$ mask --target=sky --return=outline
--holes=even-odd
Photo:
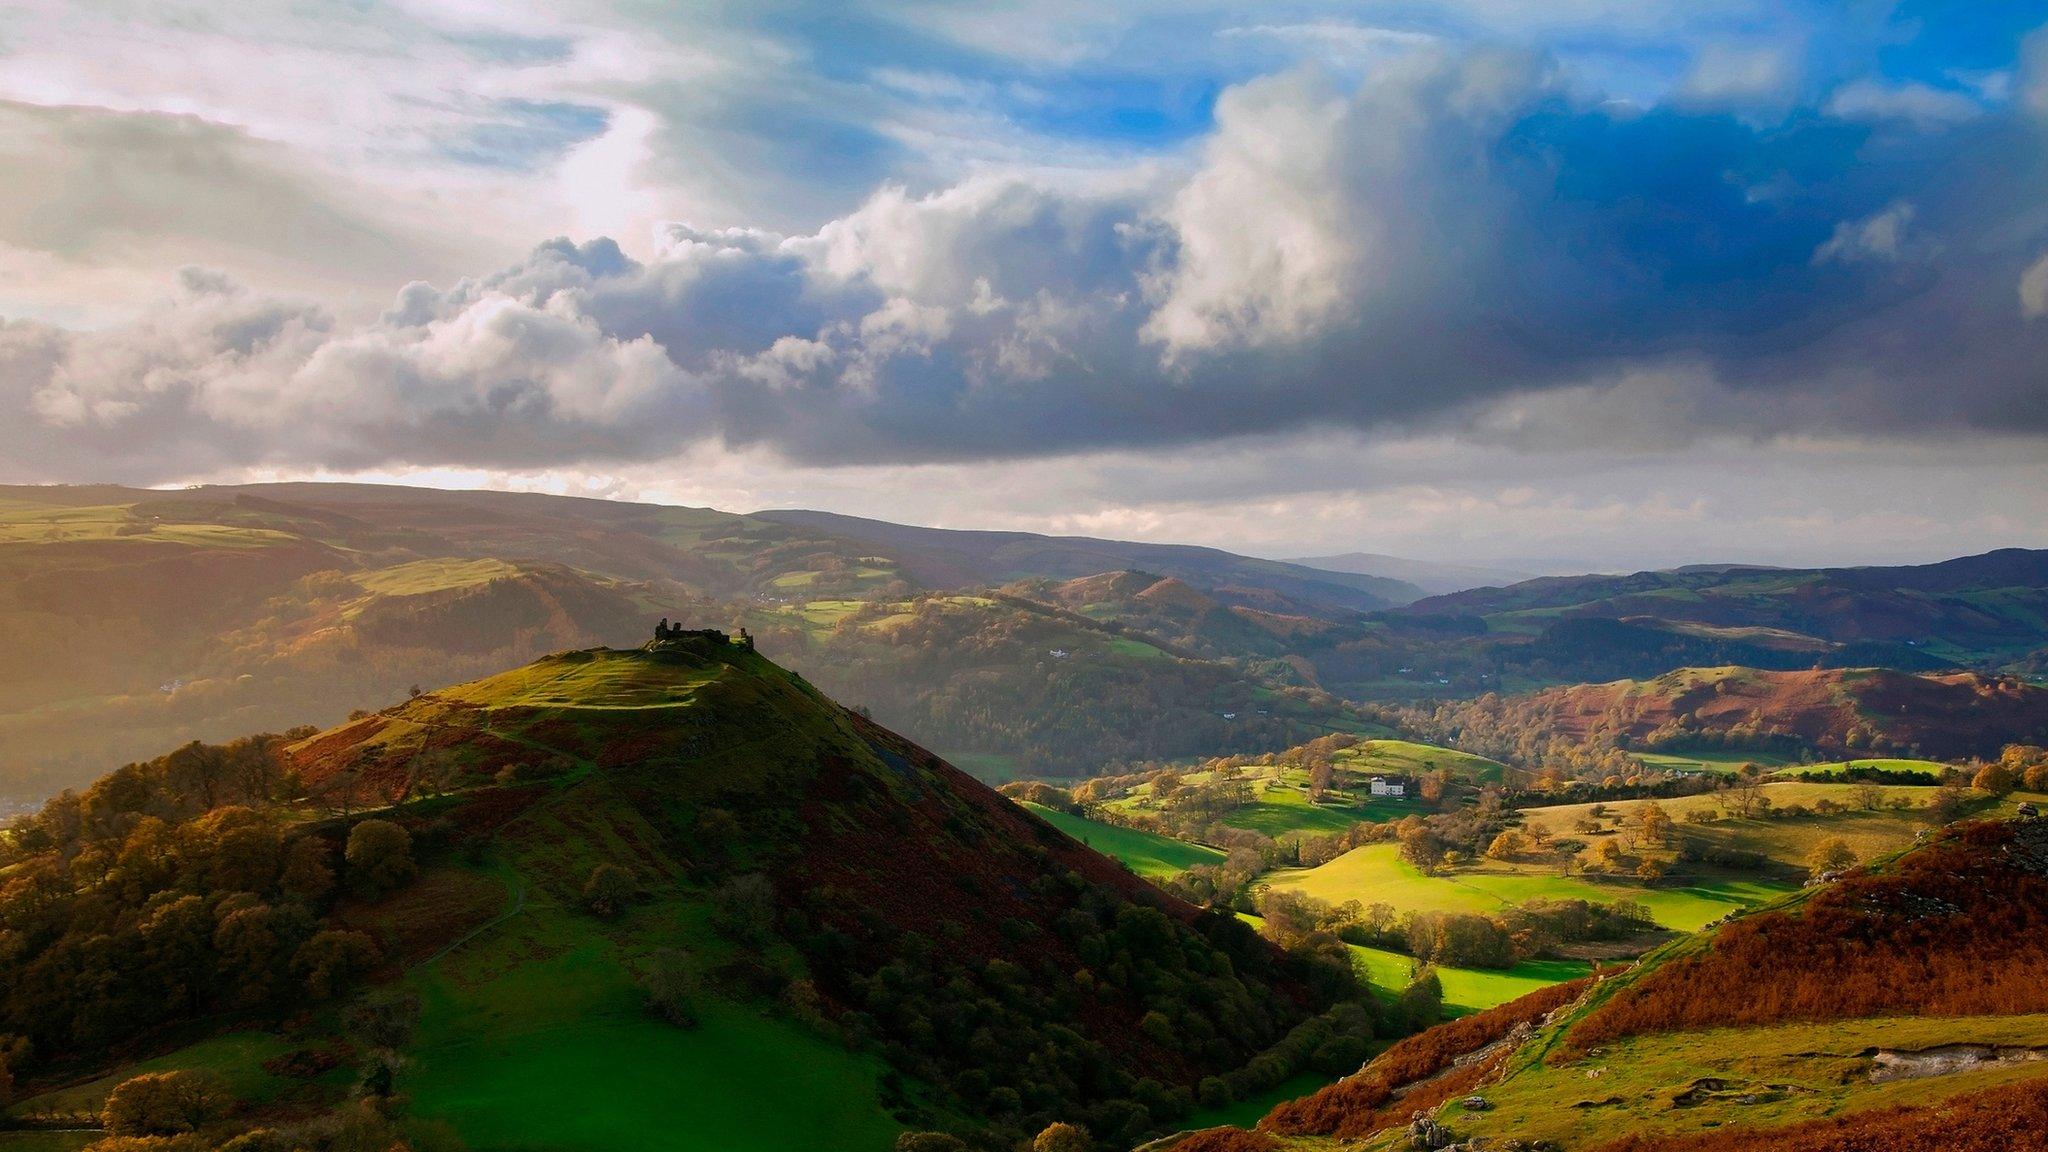
[[[838,3],[28,0],[0,8],[0,482],[145,484],[343,478],[576,493],[730,508],[812,507],[915,523],[1198,542],[1269,556],[1364,552],[1623,569],[1708,561],[1808,564],[1909,562],[2048,541],[2048,11],[2033,3],[1762,0],[1404,0],[1304,3],[850,0]]]

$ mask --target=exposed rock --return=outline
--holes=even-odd
[[[1913,1051],[1879,1050],[1873,1058],[1870,1079],[1873,1083],[1932,1077],[1985,1068],[2005,1067],[2048,1059],[2048,1049],[1958,1044]]]
[[[1464,1098],[1461,1102],[1461,1106],[1467,1111],[1483,1112],[1489,1110],[1492,1106],[1483,1096],[1474,1095]]]
[[[1451,1131],[1433,1118],[1419,1115],[1411,1121],[1408,1131],[1408,1137],[1412,1147],[1427,1152],[1439,1152],[1455,1145],[1456,1139]]]

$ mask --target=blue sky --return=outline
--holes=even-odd
[[[1273,554],[1363,549],[1459,557],[1572,555],[1606,566],[1709,560],[1914,560],[2048,537],[2048,13],[2024,4],[1410,0],[1394,3],[704,4],[407,0],[328,5],[31,1],[0,14],[0,409],[0,480],[169,482],[316,475],[539,488],[750,507],[800,504],[906,520],[1189,539]]]

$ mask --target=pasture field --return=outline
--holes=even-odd
[[[1950,766],[1942,762],[1918,759],[1882,758],[1866,758],[1807,765],[1797,765],[1780,769],[1778,775],[1801,778],[1822,778],[1836,776],[1851,768],[1870,768],[1886,771],[1907,771],[1931,773],[1938,776]]]
[[[1588,974],[1592,967],[1585,961],[1566,959],[1529,959],[1504,970],[1442,967],[1435,969],[1443,987],[1446,1015],[1456,1016],[1484,1010],[1549,986]],[[1419,975],[1422,967],[1406,954],[1378,948],[1349,945],[1355,967],[1375,988],[1398,992]]]
[[[1153,880],[1169,878],[1195,866],[1221,863],[1226,854],[1219,850],[1144,831],[1107,824],[1034,804],[1025,804],[1029,810],[1071,837],[1099,852],[1124,862],[1138,875]]]
[[[368,592],[394,596],[414,595],[444,590],[479,586],[500,578],[516,575],[519,571],[517,566],[498,559],[464,559],[451,557],[415,561],[353,575],[351,579]]]
[[[1491,1111],[1467,1113],[1453,1102],[1440,1115],[1463,1133],[1552,1140],[1569,1147],[1585,1147],[1615,1133],[1695,1132],[1719,1124],[1770,1127],[1883,1106],[1930,1103],[1955,1094],[2043,1076],[2039,1063],[1871,1083],[1869,1054],[1878,1049],[1919,1050],[1953,1044],[2032,1046],[2048,1044],[2048,1015],[1890,1018],[1632,1036],[1607,1046],[1597,1055],[1553,1067],[1526,1056],[1515,1059],[1516,1072],[1484,1090]],[[1693,1094],[1685,1104],[1676,1099],[1708,1079],[1722,1086]]]
[[[1760,903],[1790,889],[1789,885],[1762,880],[1715,880],[1682,887],[1650,887],[1630,882],[1596,882],[1563,876],[1537,865],[1518,865],[1487,861],[1481,866],[1430,876],[1400,858],[1397,844],[1366,844],[1317,868],[1276,871],[1266,879],[1275,888],[1299,892],[1336,905],[1352,899],[1364,904],[1387,903],[1399,913],[1439,911],[1492,914],[1512,905],[1539,899],[1581,899],[1604,904],[1628,898],[1644,904],[1662,927],[1692,932],[1730,911]]]
[[[1388,774],[1418,776],[1446,768],[1462,779],[1482,783],[1501,783],[1507,778],[1510,769],[1497,761],[1457,750],[1396,739],[1373,739],[1342,751],[1333,758],[1338,768],[1363,775]]]
[[[1863,861],[1909,847],[1918,833],[1933,826],[1925,808],[1934,797],[1934,789],[1912,786],[1881,786],[1885,807],[1875,810],[1852,809],[1853,796],[1843,784],[1812,781],[1790,781],[1764,784],[1761,791],[1778,812],[1795,805],[1811,808],[1825,799],[1845,808],[1829,814],[1740,819],[1726,815],[1730,799],[1713,793],[1655,801],[1680,825],[1685,835],[1704,838],[1720,848],[1757,853],[1784,870],[1804,870],[1817,845],[1831,838],[1843,838]],[[1589,840],[1580,822],[1593,819],[1591,804],[1523,809],[1525,824],[1547,828],[1553,835]],[[1648,800],[1626,800],[1605,803],[1601,836],[1634,825]],[[1714,816],[1712,824],[1690,824],[1686,818],[1696,812]],[[1979,792],[1974,803],[1980,808],[1989,808],[1990,799]]]
[[[1711,749],[1668,753],[1631,752],[1630,756],[1648,766],[1668,771],[1737,774],[1745,764],[1754,764],[1766,769],[1781,769],[1793,763],[1788,757],[1766,753]]]
[[[8,1110],[7,1116],[22,1117],[40,1113],[79,1114],[99,1112],[113,1089],[132,1076],[161,1071],[204,1069],[220,1074],[240,1100],[255,1104],[269,1104],[297,1084],[293,1081],[274,1075],[262,1067],[263,1061],[291,1052],[293,1045],[268,1032],[236,1032],[210,1038],[156,1057],[124,1065],[95,1079],[21,1100]],[[354,1076],[353,1069],[344,1069],[323,1079],[339,1084]],[[1,1150],[12,1146],[0,1143]]]

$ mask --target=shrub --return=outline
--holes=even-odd
[[[909,1131],[900,1133],[894,1145],[894,1152],[967,1152],[967,1146],[961,1139],[948,1133],[932,1131]]]
[[[1070,1123],[1054,1123],[1041,1131],[1033,1140],[1031,1152],[1092,1152],[1094,1144],[1087,1129]]]
[[[599,917],[610,918],[621,913],[637,894],[637,886],[631,873],[620,866],[608,862],[598,864],[592,871],[583,888],[582,900],[586,908]]]
[[[763,944],[772,933],[776,914],[775,893],[771,882],[762,874],[747,874],[724,882],[711,892],[712,924],[720,933],[737,942],[755,945]]]
[[[375,965],[380,957],[373,941],[364,933],[348,930],[330,930],[317,933],[300,946],[293,958],[293,968],[304,978],[309,995],[316,1000],[326,1000],[337,994],[357,977]]]

